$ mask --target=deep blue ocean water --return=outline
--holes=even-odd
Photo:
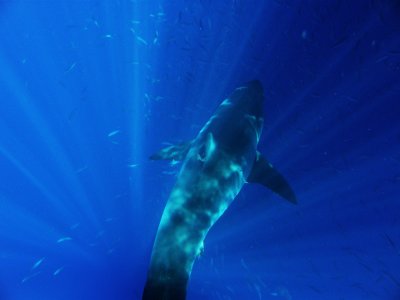
[[[293,206],[259,185],[247,185],[206,237],[204,253],[195,263],[188,288],[188,299],[302,299],[400,299],[400,5],[398,1],[383,1],[193,0],[153,1],[1,0],[0,10],[0,300],[90,299],[123,300],[141,299],[154,238],[164,207],[180,166],[147,159],[165,145],[193,139],[218,105],[232,90],[248,80],[259,79],[265,88],[265,123],[258,149],[286,176],[296,193],[299,204]]]

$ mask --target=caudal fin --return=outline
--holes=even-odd
[[[173,282],[175,283],[167,282],[162,283],[148,280],[145,286],[142,298],[142,300],[186,300],[186,282]]]

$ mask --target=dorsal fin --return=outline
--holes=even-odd
[[[297,200],[295,194],[289,184],[286,180],[262,155],[257,152],[257,156],[254,162],[253,167],[247,179],[248,183],[258,183],[263,185],[270,189],[274,192],[292,203],[297,204]]]

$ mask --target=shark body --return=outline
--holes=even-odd
[[[255,79],[234,90],[230,97],[224,100],[213,115],[200,131],[195,139],[187,143],[167,147],[154,154],[151,159],[183,160],[183,164],[178,175],[177,180],[168,200],[159,225],[154,245],[146,283],[143,294],[143,300],[181,300],[186,299],[186,288],[195,259],[203,252],[203,242],[208,232],[238,194],[245,183],[256,182],[264,185],[291,202],[296,203],[296,197],[288,183],[257,150],[257,145],[259,141],[263,125],[263,102],[264,98],[262,84]]]

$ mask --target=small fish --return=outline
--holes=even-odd
[[[340,38],[331,46],[331,48],[335,48],[340,46],[346,42],[348,38],[347,36],[344,36]]]
[[[108,134],[108,137],[110,137],[114,136],[120,132],[120,130],[115,130],[111,132]]]
[[[384,61],[390,57],[386,55],[384,56],[383,56],[379,58],[375,61],[375,63],[379,63],[383,61]]]
[[[158,40],[158,31],[156,30],[155,34],[155,38],[153,39],[153,43],[154,45],[157,44]]]
[[[34,273],[22,279],[21,283],[23,284],[24,283],[34,277],[40,274],[41,273],[40,271],[35,273]]]
[[[388,271],[384,270],[383,269],[383,273],[390,279],[391,279],[391,281],[399,287],[400,287],[400,281],[390,273]]]
[[[139,166],[139,164],[129,164],[128,167],[131,168],[135,168]]]
[[[103,38],[107,38],[110,39],[114,37],[110,34],[107,34],[103,36]]]
[[[142,44],[147,46],[148,44],[148,42],[146,40],[139,36],[136,36],[136,38],[141,44],[142,42]]]
[[[88,168],[89,167],[85,165],[85,166],[82,167],[77,170],[76,169],[76,174],[78,174],[82,172]]]
[[[322,294],[322,291],[318,288],[312,285],[307,285],[310,289],[319,294]]]
[[[40,259],[36,262],[35,263],[32,267],[32,270],[36,269],[44,260],[46,258],[44,257]]]
[[[104,230],[100,230],[96,235],[96,238],[100,238],[100,237],[104,236],[105,232]]]
[[[64,268],[64,266],[61,267],[54,271],[53,276],[55,276],[59,274]]]
[[[76,62],[72,63],[70,67],[63,73],[66,74],[73,70],[75,68],[76,64]]]
[[[79,109],[80,108],[76,107],[75,108],[71,110],[71,111],[68,115],[68,121],[70,121],[74,118],[77,113]]]
[[[73,239],[70,237],[64,237],[59,239],[58,238],[57,243],[65,242],[66,241],[70,241]]]
[[[132,28],[130,28],[130,30],[138,41],[143,44],[146,45],[148,45],[147,41],[138,35],[137,35],[136,31]]]
[[[155,17],[161,18],[165,16],[166,15],[162,12],[159,12],[155,14],[150,14],[148,15],[152,18],[157,18]]]
[[[397,248],[394,242],[390,236],[388,234],[384,233],[383,234],[384,236],[388,242],[395,252],[398,252]]]
[[[81,223],[77,223],[73,224],[70,228],[72,230],[76,229],[80,224]]]
[[[242,257],[241,262],[242,267],[248,271],[249,271],[249,269],[243,258]]]
[[[232,287],[228,286],[226,286],[226,289],[233,294],[235,294],[235,293]]]
[[[253,284],[256,291],[258,295],[259,300],[262,300],[262,296],[260,287],[256,284],[255,283]]]
[[[371,273],[375,272],[373,270],[373,269],[366,264],[360,261],[358,263],[362,266],[368,271]]]

